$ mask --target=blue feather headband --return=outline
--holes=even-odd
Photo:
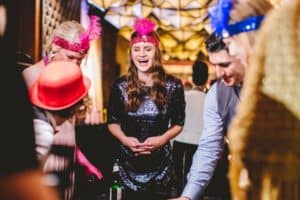
[[[264,18],[264,16],[253,16],[245,19],[239,22],[231,24],[229,24],[230,12],[232,8],[232,4],[231,0],[219,0],[216,6],[209,11],[209,16],[211,20],[211,24],[214,29],[216,34],[221,37],[227,37],[235,35],[244,32],[252,31],[257,29],[260,27],[261,23]]]

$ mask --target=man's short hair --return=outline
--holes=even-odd
[[[209,52],[216,52],[226,49],[226,46],[221,37],[220,38],[217,34],[213,33],[207,38],[207,40],[205,42],[206,46],[206,50]]]

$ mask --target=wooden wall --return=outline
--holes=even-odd
[[[72,19],[79,21],[80,17],[80,0],[67,0],[69,1],[61,0],[27,0],[25,1],[18,1],[19,10],[18,14],[20,22],[18,36],[18,46],[17,50],[25,53],[31,56],[35,62],[42,58],[43,51],[43,45],[49,35],[56,26],[62,21]]]

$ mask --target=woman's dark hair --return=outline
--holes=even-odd
[[[206,46],[206,50],[209,52],[217,52],[225,49],[226,50],[227,48],[221,37],[217,35],[214,33],[212,33],[207,39],[205,42]]]
[[[192,79],[195,85],[199,86],[203,85],[207,82],[208,78],[208,67],[206,63],[201,61],[195,61],[192,67]]]
[[[160,109],[164,106],[167,100],[165,84],[166,86],[166,73],[162,65],[161,58],[161,53],[159,47],[155,45],[155,50],[154,61],[153,65],[151,69],[153,84],[151,88],[150,95],[151,98]],[[144,87],[144,83],[138,79],[138,74],[137,69],[133,62],[130,56],[130,60],[127,78],[127,85],[126,89],[128,96],[128,100],[126,104],[126,111],[136,111],[142,103],[147,92]],[[160,40],[155,32],[152,32],[147,34]],[[132,38],[136,37],[138,33],[133,33]],[[130,54],[131,56],[131,48],[130,50]]]

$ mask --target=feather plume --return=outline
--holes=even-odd
[[[92,15],[90,21],[88,29],[89,33],[89,40],[93,40],[99,38],[101,34],[101,26],[99,20],[100,22],[100,18],[98,16]]]
[[[92,15],[90,19],[89,25],[88,26],[86,30],[81,34],[80,39],[80,44],[81,48],[85,50],[89,49],[89,42],[92,40],[94,40],[100,37],[101,33],[101,26],[99,21],[100,19],[98,16]]]
[[[218,0],[217,5],[210,10],[209,11],[209,16],[211,20],[211,24],[215,31],[218,35],[221,35],[223,30],[227,30],[228,23],[229,21],[230,13],[232,6],[232,0]]]
[[[141,35],[145,35],[149,33],[154,31],[155,25],[152,21],[146,18],[141,18],[143,19],[137,19],[135,22],[135,23],[133,27],[135,31],[139,33]]]
[[[81,42],[85,42],[99,38],[101,34],[101,30],[102,30],[101,26],[99,22],[100,18],[98,16],[92,15],[90,19],[89,25],[88,26],[86,30],[81,34],[80,39]]]

